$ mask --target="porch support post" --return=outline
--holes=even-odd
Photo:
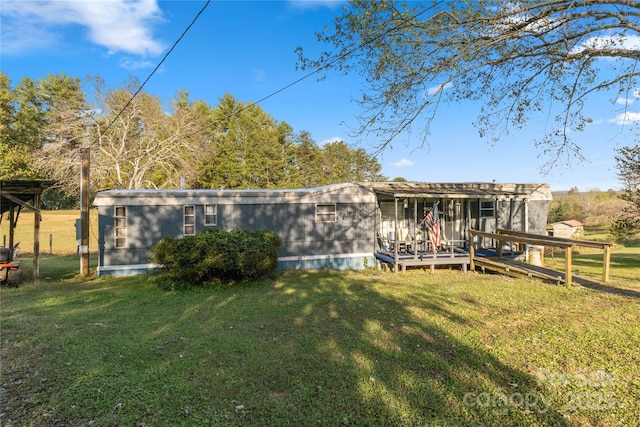
[[[418,242],[417,229],[418,209],[417,202],[417,198],[418,197],[414,198],[414,218],[413,225],[412,244],[414,251],[414,259],[418,259],[418,246],[417,248]]]
[[[529,200],[528,198],[524,198],[524,232],[527,233],[529,232]],[[529,260],[529,246],[526,244],[524,244],[525,260]]]
[[[470,265],[471,272],[475,271],[475,264],[474,259],[475,255],[474,238],[472,229],[468,228],[469,244]]]
[[[394,200],[395,215],[394,226],[394,271],[397,275],[398,271],[398,216],[398,199],[397,196]]]

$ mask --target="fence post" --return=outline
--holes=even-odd
[[[570,245],[565,248],[565,285],[568,287],[572,285],[572,247],[574,247]]]
[[[609,281],[610,267],[610,262],[611,248],[609,245],[605,245],[603,249],[604,249],[603,271],[603,282],[606,283]]]

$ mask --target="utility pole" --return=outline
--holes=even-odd
[[[80,272],[81,276],[85,277],[89,276],[89,190],[90,153],[90,148],[83,148],[82,152],[81,171],[80,202],[80,236],[81,240],[79,248],[80,256]]]

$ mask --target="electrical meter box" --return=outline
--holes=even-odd
[[[76,241],[77,245],[80,245],[81,244],[82,236],[82,220],[80,219],[76,219],[75,223],[76,235]]]

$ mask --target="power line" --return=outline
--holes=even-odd
[[[255,102],[251,102],[242,108],[227,115],[223,119],[232,117],[250,108],[255,105],[257,105],[294,86],[314,75],[329,67],[337,62],[342,60],[365,47],[371,44],[390,33],[402,28],[407,25],[411,24],[412,20],[427,12],[430,8],[426,8],[410,17],[412,18],[404,21],[403,23],[390,28],[376,36],[359,44],[359,45],[344,53],[336,56],[328,61],[323,65],[292,82],[261,98]],[[199,129],[187,135],[187,138],[197,134],[213,126],[215,124],[210,124]],[[444,1],[442,0],[433,5],[433,10]]]
[[[392,27],[372,38],[362,42],[357,46],[346,52],[336,56],[314,70],[306,74],[292,82],[276,90],[254,102],[251,102],[242,108],[224,117],[226,119],[234,116],[277,95],[282,92],[302,82],[303,81],[351,55],[365,47],[375,42],[390,33],[411,24],[412,20],[427,12],[431,8],[425,8],[400,24]],[[103,134],[113,125],[143,88],[182,39],[208,6],[211,0],[207,0],[205,4],[192,21],[154,69],[115,117],[100,134],[97,140],[92,143],[90,147],[94,145]],[[211,124],[203,127],[185,136],[190,137],[206,130],[215,124]],[[442,0],[433,5],[433,10],[444,1]]]
[[[98,141],[100,137],[106,133],[131,103],[135,97],[139,94],[146,84],[157,71],[179,43],[195,23],[210,3],[211,0],[207,0],[205,4],[178,38],[157,65],[123,107],[119,111],[117,114],[103,131],[99,134],[97,138],[90,146],[91,147]]]

